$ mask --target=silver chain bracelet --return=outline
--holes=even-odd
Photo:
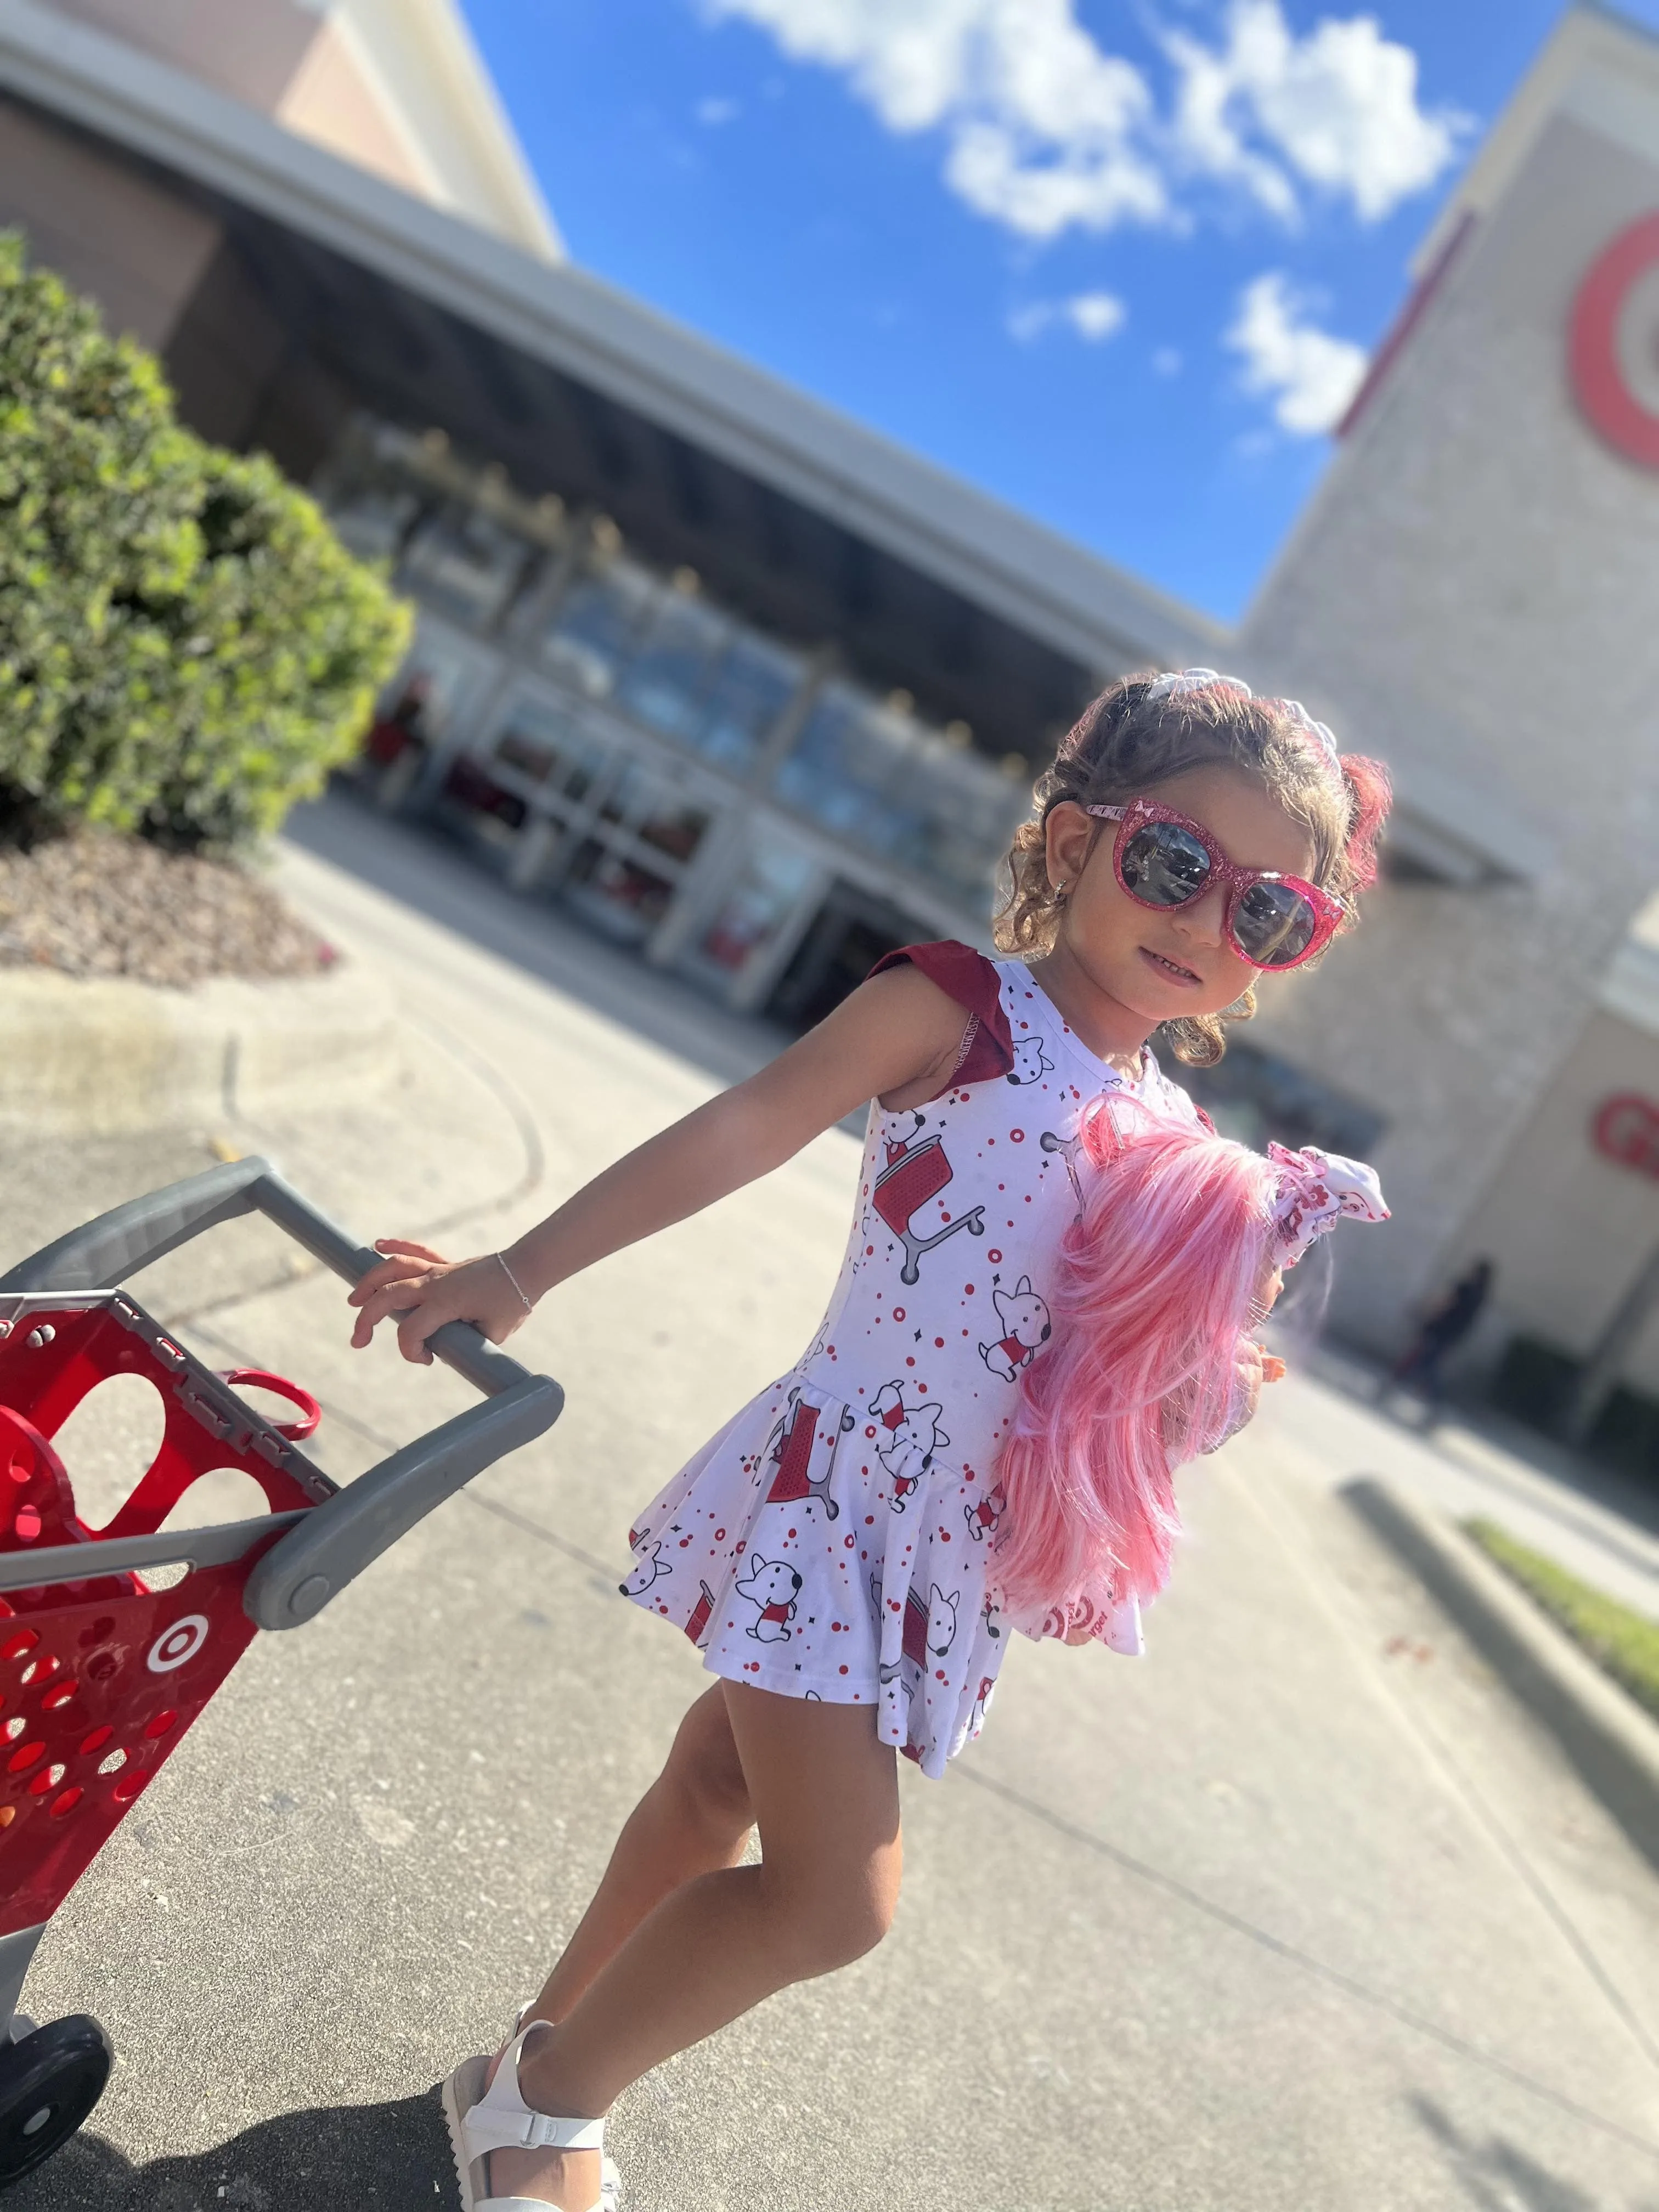
[[[525,1292],[502,1253],[498,1250],[494,1254],[514,1291],[520,1298],[527,1314],[534,1312],[533,1303]]]

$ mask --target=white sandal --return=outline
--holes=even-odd
[[[483,2055],[464,2062],[442,2084],[441,2098],[465,2212],[550,2212],[546,2201],[517,2197],[477,2196],[472,2183],[472,2165],[494,2150],[510,2148],[602,2149],[604,2120],[556,2117],[537,2112],[525,2102],[519,2083],[519,2064],[525,2043],[541,2021],[515,2034],[487,2091],[483,2087],[490,2060]],[[620,2190],[616,2169],[609,2160],[604,2160],[601,2196],[588,2212],[615,2212]]]

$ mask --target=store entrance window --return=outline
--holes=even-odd
[[[447,504],[417,531],[405,555],[398,581],[424,605],[479,631],[493,628],[516,590],[536,550],[523,538],[478,509],[453,501]]]
[[[762,819],[751,827],[747,851],[733,870],[720,901],[678,963],[682,972],[714,990],[736,1007],[752,1008],[762,999],[781,960],[786,958],[817,896],[823,873],[821,865],[791,837]]]
[[[619,772],[606,784],[584,834],[562,873],[561,890],[568,902],[607,933],[626,942],[643,944],[662,921],[710,825],[711,810],[687,792],[680,778],[636,760],[623,759]]]
[[[474,836],[502,852],[508,877],[519,888],[559,896],[611,937],[643,945],[663,921],[723,809],[711,779],[641,740],[632,747],[603,715],[540,684],[525,683],[508,696],[485,735],[452,767],[446,795],[459,805]]]
[[[843,879],[835,882],[765,1004],[766,1015],[788,1028],[801,1032],[818,1023],[862,981],[877,960],[900,945],[930,939],[939,933],[896,906]]]
[[[428,758],[465,730],[467,716],[475,712],[489,683],[492,664],[487,653],[455,636],[429,617],[422,616],[414,643],[398,674],[385,692],[364,744],[361,769],[385,805],[398,804],[411,787]]]
[[[1030,801],[1026,764],[1004,766],[974,750],[964,726],[953,725],[953,733],[934,728],[904,707],[878,701],[848,682],[826,684],[776,774],[775,795],[793,811],[870,854],[926,878],[966,908],[988,916],[995,870]]]

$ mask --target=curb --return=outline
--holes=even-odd
[[[1529,1598],[1454,1526],[1398,1487],[1377,1477],[1364,1476],[1343,1485],[1338,1493],[1399,1558],[1410,1566],[1515,1694],[1553,1735],[1581,1777],[1649,1861],[1659,1869],[1659,1729]]]
[[[196,1127],[372,1094],[390,1074],[395,1058],[395,1013],[386,988],[353,963],[314,977],[257,981],[222,977],[183,991],[117,979],[81,980],[40,969],[0,969],[0,1127],[64,1136],[106,1135],[179,1126]]]

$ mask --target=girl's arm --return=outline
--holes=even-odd
[[[963,1009],[913,966],[905,965],[866,981],[816,1028],[753,1076],[709,1101],[603,1171],[504,1253],[453,1264],[424,1247],[398,1239],[380,1239],[375,1249],[388,1255],[349,1295],[359,1310],[351,1342],[366,1346],[378,1322],[397,1312],[399,1348],[410,1361],[430,1362],[425,1340],[443,1322],[464,1318],[499,1343],[524,1322],[527,1310],[510,1282],[507,1269],[531,1300],[609,1255],[691,1215],[776,1167],[873,1096],[891,1109],[919,1103],[943,1090],[957,1065],[966,1020]]]

